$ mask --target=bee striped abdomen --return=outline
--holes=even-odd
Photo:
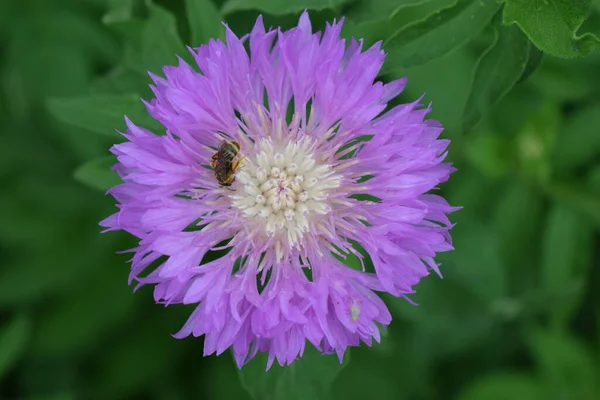
[[[233,182],[235,178],[234,173],[240,161],[234,162],[235,158],[239,153],[241,147],[238,141],[223,141],[218,148],[216,153],[212,156],[210,164],[214,169],[215,176],[218,182],[222,186],[230,186]]]

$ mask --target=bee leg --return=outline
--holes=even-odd
[[[232,174],[228,176],[227,180],[224,181],[222,186],[229,190],[234,191],[236,191],[230,187],[232,183],[233,183],[235,179],[235,175],[233,174]],[[233,172],[233,171],[234,170],[230,171]]]
[[[244,159],[246,156],[244,155],[239,159],[233,162],[231,167],[232,171],[236,171],[238,169],[239,165]]]

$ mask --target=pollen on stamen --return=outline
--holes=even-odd
[[[305,136],[299,140],[276,146],[271,140],[264,139],[256,145],[256,155],[247,154],[246,161],[237,174],[237,185],[243,189],[230,197],[233,206],[242,211],[245,218],[250,218],[260,224],[266,236],[276,238],[291,247],[298,246],[302,241],[304,234],[310,231],[309,222],[311,218],[329,213],[332,209],[327,200],[330,191],[340,186],[340,176],[336,174],[331,165],[317,163],[310,137]]]

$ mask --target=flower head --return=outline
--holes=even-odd
[[[215,40],[192,51],[201,73],[182,61],[175,67],[164,67],[165,78],[153,76],[155,98],[146,104],[150,114],[164,125],[167,135],[159,136],[127,120],[126,142],[112,147],[119,161],[115,168],[125,182],[109,190],[118,202],[119,211],[101,223],[105,228],[126,230],[140,239],[133,253],[131,277],[143,285],[152,283],[156,302],[196,304],[196,309],[176,337],[205,335],[205,354],[221,353],[231,346],[240,367],[259,351],[269,352],[269,367],[276,358],[280,364],[288,364],[302,354],[307,340],[323,352],[336,352],[341,359],[347,347],[380,340],[379,326],[391,323],[390,313],[375,291],[382,291],[401,297],[414,292],[413,286],[436,268],[435,253],[452,249],[447,214],[455,210],[441,197],[426,193],[448,179],[453,167],[443,161],[448,140],[437,140],[443,129],[438,122],[424,119],[429,110],[417,102],[390,107],[386,104],[404,89],[405,78],[384,84],[375,80],[385,56],[378,43],[363,51],[362,41],[351,40],[348,46],[340,36],[342,21],[327,26],[324,32],[313,33],[307,12],[302,14],[298,26],[288,31],[265,30],[260,16],[248,37],[238,39],[228,28],[226,44]],[[210,163],[216,159],[220,172],[233,178],[230,186],[221,186]],[[218,154],[221,144],[235,142],[226,157]],[[215,260],[215,250],[227,253]],[[344,263],[347,258],[356,261],[352,267]]]

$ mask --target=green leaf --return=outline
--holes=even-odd
[[[116,131],[125,131],[125,114],[136,124],[152,130],[156,133],[164,131],[163,127],[149,115],[138,95],[134,94],[126,94],[124,95],[99,95],[63,98],[54,98],[47,101],[48,110],[60,121],[97,134],[108,135],[116,139],[121,137]]]
[[[444,280],[431,276],[419,283],[416,293],[409,296],[418,306],[412,305],[402,299],[386,296],[386,302],[392,309],[395,323],[400,323],[389,328],[391,333],[396,329],[414,328],[418,339],[415,345],[420,347],[411,349],[414,358],[427,357],[458,356],[466,352],[471,348],[479,346],[488,341],[495,329],[495,321],[500,316],[500,312],[508,314],[497,306],[498,298],[492,302],[481,301],[481,297],[475,295],[471,282],[462,281],[463,275],[455,272],[456,268],[461,266],[448,256],[442,261],[441,271],[444,276]],[[478,267],[485,272],[488,264],[482,264]],[[412,342],[417,338],[411,338]],[[408,322],[403,325],[402,321]],[[488,275],[492,278],[493,274]]]
[[[564,127],[560,132],[558,137],[553,159],[553,166],[557,173],[565,175],[574,169],[585,165],[592,162],[600,153],[600,135],[598,129],[600,125],[600,104],[595,103],[575,112],[569,119]]]
[[[583,57],[600,46],[600,40],[593,33],[578,35],[577,31],[590,14],[590,0],[504,0],[505,5],[503,16],[503,21],[506,25],[516,23],[539,49],[549,54],[560,57],[570,58]]]
[[[62,290],[69,285],[76,284],[81,277],[87,274],[92,273],[106,261],[106,255],[122,249],[122,244],[119,248],[114,245],[117,235],[98,238],[98,229],[93,225],[104,216],[99,214],[96,221],[85,220],[88,226],[78,225],[74,218],[59,218],[67,227],[57,226],[55,217],[49,218],[42,214],[38,219],[39,231],[46,233],[45,242],[38,239],[39,233],[35,230],[35,236],[32,232],[20,240],[28,240],[26,246],[16,248],[22,253],[20,258],[13,261],[0,271],[0,304],[4,305],[28,304],[41,299],[48,295]],[[90,208],[92,215],[98,215],[96,209]],[[81,193],[75,192],[74,197],[81,199]],[[37,226],[27,225],[30,230],[38,228]],[[76,218],[83,220],[82,216],[79,212]],[[34,243],[31,242],[32,237],[39,240]],[[89,226],[93,227],[94,233],[90,232]],[[33,275],[37,279],[30,279]]]
[[[424,370],[419,367],[423,364],[424,357],[419,353],[419,357],[411,358],[411,351],[415,346],[411,347],[405,352],[400,353],[414,361],[407,365],[399,365],[396,359],[377,357],[373,348],[365,347],[363,348],[352,348],[352,361],[340,374],[333,384],[332,389],[335,399],[368,399],[389,400],[402,399],[401,393],[404,394],[410,391],[409,385],[416,382],[420,389],[424,386],[424,376],[418,373]],[[411,373],[419,378],[411,381]],[[396,374],[390,373],[392,371]]]
[[[52,40],[61,45],[68,44],[74,46],[78,46],[85,55],[87,53],[99,56],[102,61],[109,62],[115,61],[119,54],[119,47],[114,39],[103,27],[85,19],[75,13],[65,10],[58,11],[46,17],[46,31],[44,34],[44,40]]]
[[[12,195],[0,199],[2,204],[6,206],[0,213],[0,218],[6,225],[2,233],[2,240],[10,251],[5,259],[5,265],[0,270],[0,303],[3,307],[17,305],[27,305],[76,284],[83,276],[96,273],[96,269],[106,266],[107,258],[111,259],[115,251],[123,249],[123,244],[116,245],[120,235],[97,235],[100,229],[97,225],[98,221],[106,217],[111,211],[107,206],[111,205],[110,198],[89,193],[62,172],[47,172],[43,170],[52,168],[52,164],[45,162],[41,156],[39,160],[45,168],[37,168],[35,174],[17,176],[21,188],[6,184]],[[55,178],[61,175],[65,182]],[[42,198],[38,193],[45,193]]]
[[[135,0],[108,0],[108,10],[106,14],[102,17],[102,23],[108,24],[125,21],[131,19],[133,13],[134,3]]]
[[[514,163],[514,154],[511,144],[507,139],[495,134],[484,132],[473,136],[470,140],[465,143],[465,154],[470,163],[487,176],[493,178],[499,178],[511,171]]]
[[[78,128],[69,125],[61,124],[60,129],[57,129],[56,135],[58,139],[62,141],[65,147],[65,151],[67,151],[75,157],[73,161],[74,164],[78,164],[94,158],[105,156],[107,149],[111,147],[114,144],[115,140],[109,136],[99,135],[90,135],[82,134],[82,131]]]
[[[599,398],[597,379],[598,375],[591,351],[582,343],[570,336],[540,330],[536,330],[530,335],[529,342],[535,359],[537,363],[542,384],[547,390],[545,398],[560,399],[595,399]]]
[[[346,14],[349,20],[361,23],[377,21],[381,24],[381,20],[392,19],[397,12],[406,7],[410,7],[422,4],[431,1],[429,0],[362,0],[357,2],[351,3],[349,11]]]
[[[476,64],[471,91],[465,107],[464,116],[464,130],[468,132],[487,113],[491,106],[498,102],[516,83],[522,75],[527,64],[529,49],[529,41],[517,27],[502,27],[499,22],[494,25],[494,40],[492,44],[483,54]]]
[[[121,324],[127,321],[134,311],[136,298],[126,283],[126,271],[121,270],[122,265],[114,263],[103,266],[98,272],[81,280],[70,290],[64,290],[60,299],[51,305],[47,305],[44,309],[44,313],[38,318],[38,328],[31,349],[34,354],[47,357],[61,355],[76,354],[89,350]]]
[[[69,396],[77,385],[76,380],[80,376],[77,372],[79,362],[69,362],[62,358],[46,358],[30,357],[25,359],[19,372],[19,386],[21,398],[44,400],[69,400]],[[70,397],[73,399],[81,398],[81,395]]]
[[[534,281],[534,269],[523,267],[537,262],[537,249],[539,248],[540,234],[543,228],[544,205],[545,199],[536,189],[516,179],[509,184],[507,188],[501,192],[496,192],[497,204],[494,210],[492,229],[498,234],[500,246],[500,254],[512,277],[511,288],[516,288],[519,293],[524,286],[528,290],[527,283]]]
[[[15,10],[16,3],[10,2],[0,2],[0,36],[5,37],[6,33],[12,26],[16,21],[13,21],[11,17],[14,13],[14,8]]]
[[[389,75],[389,79],[407,77],[409,83],[402,95],[403,101],[413,101],[425,93],[424,103],[433,102],[432,112],[427,117],[443,122],[445,137],[453,140],[453,146],[460,146],[459,142],[462,136],[462,129],[464,105],[468,97],[470,84],[472,77],[472,69],[475,61],[466,48],[462,48],[450,54],[422,65],[393,73]]]
[[[335,9],[349,2],[351,0],[302,0],[298,1],[280,0],[227,0],[222,8],[222,13],[226,15],[234,12],[248,10],[256,10],[275,15],[280,15],[301,12],[306,9],[312,10]]]
[[[290,366],[280,367],[276,361],[269,371],[265,371],[267,356],[264,352],[259,354],[238,372],[243,386],[255,400],[318,400],[331,398],[331,387],[332,383],[339,373],[349,362],[349,351],[344,355],[344,363],[340,364],[335,355],[323,355],[309,343],[302,358],[295,360]]]
[[[517,83],[521,83],[526,81],[540,66],[542,62],[544,53],[542,52],[529,41],[529,51],[527,63],[523,72]]]
[[[101,399],[132,398],[141,390],[150,390],[154,393],[161,384],[177,381],[172,376],[181,373],[178,364],[186,359],[183,355],[191,356],[192,364],[205,366],[198,361],[197,356],[203,354],[201,345],[190,346],[189,341],[174,340],[170,335],[180,322],[173,323],[173,315],[180,316],[179,310],[170,309],[162,310],[163,318],[159,318],[161,311],[154,307],[151,316],[138,318],[132,327],[127,328],[127,335],[115,330],[117,340],[113,341],[110,347],[104,347],[96,355],[94,363],[97,371],[92,378],[91,387],[96,398]],[[135,315],[131,313],[127,316],[131,318]],[[169,398],[173,400],[173,392]],[[188,398],[195,398],[191,394]]]
[[[478,218],[489,215],[490,208],[489,204],[497,199],[497,182],[490,179],[479,170],[475,168],[459,167],[460,173],[452,175],[452,184],[444,188],[444,195],[450,204],[463,206],[464,208],[460,213],[468,212],[472,215]]]
[[[384,41],[383,47],[388,53],[383,69],[386,72],[423,64],[429,61],[446,55],[476,37],[488,23],[499,8],[499,4],[494,1],[464,0],[458,0],[454,5],[432,13],[423,20],[414,23],[402,28]]]
[[[114,186],[122,183],[122,181],[118,174],[110,168],[116,163],[115,156],[106,156],[89,161],[79,166],[74,173],[74,178],[78,181],[90,187],[104,191],[105,191]]]
[[[201,391],[206,399],[226,399],[247,400],[252,399],[239,382],[238,368],[231,358],[224,355],[220,357],[211,357],[206,360],[206,368],[212,372],[210,375],[200,370],[195,375],[195,386],[199,392]]]
[[[470,216],[457,216],[457,225],[453,230],[453,245],[456,250],[448,253],[441,253],[437,259],[444,265],[448,263],[442,270],[446,278],[459,281],[466,286],[482,300],[490,304],[506,296],[507,292],[506,277],[506,272],[500,256],[498,238],[494,232]]]
[[[554,300],[548,307],[554,326],[558,328],[565,328],[580,305],[584,291],[584,287],[592,261],[593,254],[594,228],[588,219],[572,210],[563,206],[554,206],[549,214],[546,228],[543,239],[543,247],[541,269],[541,285],[546,295]]]
[[[24,314],[20,314],[3,325],[0,331],[0,382],[4,378],[5,374],[10,370],[14,363],[18,361],[21,355],[25,349],[31,333],[32,326],[30,318]]]
[[[554,102],[547,102],[534,113],[519,131],[516,138],[516,146],[517,150],[519,167],[522,174],[539,182],[545,182],[549,181],[551,173],[551,155],[554,148],[562,115],[558,104]]]
[[[598,165],[593,168],[592,168],[588,174],[587,181],[590,193],[591,193],[599,197],[600,197],[600,165]]]
[[[523,85],[517,85],[502,98],[493,108],[489,115],[489,119],[490,128],[494,134],[513,140],[523,128],[534,113],[542,107],[545,101],[545,97],[532,85],[528,83]]]
[[[198,46],[202,44],[208,43],[211,38],[224,38],[224,30],[221,23],[222,17],[219,11],[211,0],[186,0],[186,11],[191,31],[191,46]]]
[[[45,395],[34,395],[27,398],[30,400],[76,400],[77,396],[72,392],[66,392],[62,393]]]
[[[11,97],[11,101],[6,104],[7,109],[15,115],[26,112],[32,101],[42,100],[50,96],[71,96],[80,94],[92,75],[91,64],[92,59],[76,47],[49,41],[42,45],[16,55],[5,66],[5,73],[8,77],[5,84],[6,94]],[[40,72],[38,64],[39,60],[44,60],[44,70]],[[18,45],[29,46],[27,40],[23,40]]]
[[[424,19],[432,13],[442,8],[448,7],[456,3],[456,0],[427,0],[418,2],[409,0],[404,0],[387,2],[387,6],[382,9],[376,7],[374,3],[368,0],[361,2],[354,2],[349,4],[347,13],[348,19],[344,24],[342,30],[342,36],[347,38],[351,37],[364,38],[365,48],[370,46],[384,38],[388,38],[404,27]],[[378,2],[384,3],[387,0],[378,0]],[[397,9],[398,4],[406,4],[406,6],[402,5]],[[363,16],[362,12],[366,12],[366,16]],[[395,12],[389,11],[395,9]]]
[[[464,393],[459,396],[457,400],[541,400],[545,398],[543,389],[538,381],[524,373],[520,372],[498,372],[484,376],[469,386]]]
[[[589,218],[595,223],[600,225],[600,198],[585,188],[577,184],[560,182],[556,182],[542,186],[542,188],[558,202],[567,206],[574,210],[581,212]]]
[[[586,98],[594,99],[599,87],[599,82],[596,81],[597,69],[596,63],[589,66],[584,63],[584,60],[589,60],[590,56],[580,60],[563,59],[552,57],[545,57],[540,68],[531,78],[531,83],[533,83],[540,94],[547,98],[551,98],[561,102],[569,102],[567,101],[580,102]]]
[[[155,97],[150,89],[147,76],[136,71],[127,68],[123,66],[119,66],[102,76],[98,77],[90,86],[90,95],[105,94],[111,95],[116,94],[120,94],[141,93],[143,98],[150,98]]]
[[[188,57],[188,53],[179,36],[177,29],[175,17],[168,11],[150,2],[149,7],[150,17],[145,23],[142,31],[141,48],[141,61],[143,68],[158,74],[165,65],[171,65],[175,63],[177,54],[183,57]]]

